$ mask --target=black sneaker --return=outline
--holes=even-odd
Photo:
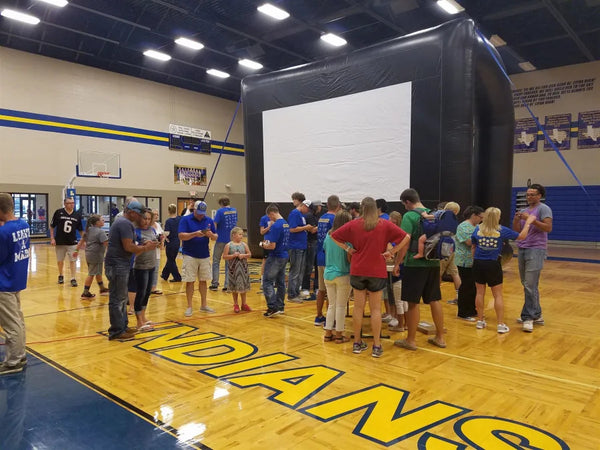
[[[95,297],[95,294],[92,293],[88,291],[87,292],[83,292],[81,296],[81,299],[91,299]]]
[[[60,275],[58,277],[58,284],[64,284],[64,276]]]
[[[71,286],[73,287],[77,287],[78,285],[76,279],[71,279]]]
[[[22,372],[26,364],[26,360],[24,363],[21,359],[16,365],[12,366],[9,365],[4,362],[5,363],[0,364],[0,375],[11,374]]]
[[[263,315],[265,316],[263,317],[270,317],[279,313],[279,311],[277,310],[268,309]]]
[[[228,290],[228,288],[227,287],[223,287],[222,290],[223,292],[227,292]]]
[[[217,291],[218,289],[218,284],[212,284],[209,286],[209,290],[213,291]]]

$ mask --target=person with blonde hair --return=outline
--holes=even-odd
[[[332,229],[326,235],[323,244],[323,249],[325,256],[325,263],[323,276],[328,298],[328,307],[326,316],[324,341],[334,341],[339,344],[346,342],[349,340],[344,334],[346,306],[349,296],[351,288],[350,281],[350,255],[338,246],[332,239],[330,234],[352,220],[350,213],[344,210],[340,210],[335,215]],[[336,332],[334,337],[333,333],[334,324]]]
[[[472,235],[471,240],[473,247],[473,274],[476,286],[476,306],[478,317],[476,329],[485,329],[487,325],[484,318],[485,294],[486,284],[490,286],[494,300],[494,307],[497,318],[497,332],[502,334],[509,332],[509,328],[504,322],[504,309],[502,288],[503,280],[503,274],[500,259],[503,243],[505,239],[523,240],[527,235],[531,223],[536,219],[533,215],[528,217],[520,233],[499,224],[501,213],[500,208],[490,207],[485,210],[482,223],[476,227]]]
[[[228,274],[226,287],[228,292],[232,293],[234,305],[234,313],[240,313],[240,307],[238,303],[238,293],[241,298],[241,310],[246,311],[252,311],[246,302],[246,294],[250,289],[250,282],[247,259],[251,257],[251,253],[247,244],[243,240],[244,233],[242,228],[236,226],[231,229],[230,235],[231,241],[226,244],[223,253],[223,258],[229,263],[227,266]]]
[[[361,332],[364,308],[368,290],[372,332],[374,340],[372,352],[372,357],[380,357],[383,352],[380,339],[381,327],[381,310],[382,290],[386,287],[387,279],[386,259],[399,252],[405,250],[410,241],[410,237],[400,228],[389,221],[379,218],[375,199],[366,196],[361,203],[361,217],[345,224],[330,235],[336,244],[352,255],[350,269],[350,283],[354,291],[353,329],[354,335],[353,353],[360,353],[367,349],[367,345],[361,340]],[[391,251],[386,250],[388,243],[397,244]]]

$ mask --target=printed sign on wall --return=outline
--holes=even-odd
[[[600,148],[600,110],[592,111],[579,113],[578,124],[578,149]]]
[[[176,184],[205,186],[207,183],[207,169],[204,167],[190,167],[186,166],[174,165],[174,183]]]
[[[531,118],[527,119],[519,119],[515,121],[515,132],[513,144],[513,149],[515,153],[537,152],[537,135],[538,129],[535,120]]]
[[[566,114],[559,114],[547,116],[545,118],[545,130],[552,143],[560,150],[566,150],[570,149],[570,139],[571,117],[571,113]],[[554,150],[551,144],[544,138],[544,150],[549,151]]]

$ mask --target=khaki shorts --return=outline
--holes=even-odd
[[[182,281],[186,282],[205,281],[212,280],[212,266],[209,258],[195,258],[188,255],[183,255],[182,272]]]
[[[451,276],[457,276],[458,274],[458,270],[456,264],[455,266],[454,257],[454,253],[452,253],[450,257],[446,260],[441,260],[440,263],[440,274],[442,275],[445,273]]]
[[[76,250],[77,245],[55,245],[55,249],[57,261],[61,262],[64,261],[66,256],[68,256],[70,261],[74,263],[77,259],[73,254]]]
[[[103,262],[97,262],[99,263],[92,262],[88,262],[88,276],[93,276],[102,275],[103,273]]]
[[[326,292],[326,287],[324,277],[324,272],[325,266],[317,266],[318,278],[318,291]]]

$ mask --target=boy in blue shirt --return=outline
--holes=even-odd
[[[27,363],[25,347],[25,324],[20,302],[20,291],[26,289],[30,249],[30,229],[27,223],[18,219],[14,215],[14,204],[11,196],[6,193],[0,193],[0,323],[6,334],[6,359],[0,366],[0,375],[22,372]]]
[[[214,219],[214,223],[216,227],[218,236],[213,249],[212,276],[212,281],[209,289],[213,291],[218,290],[219,283],[220,263],[225,245],[230,242],[231,230],[237,226],[238,217],[236,209],[230,206],[230,200],[228,196],[223,196],[217,201],[221,207],[217,211]],[[228,281],[228,262],[225,260],[225,279],[223,291],[227,291]]]

